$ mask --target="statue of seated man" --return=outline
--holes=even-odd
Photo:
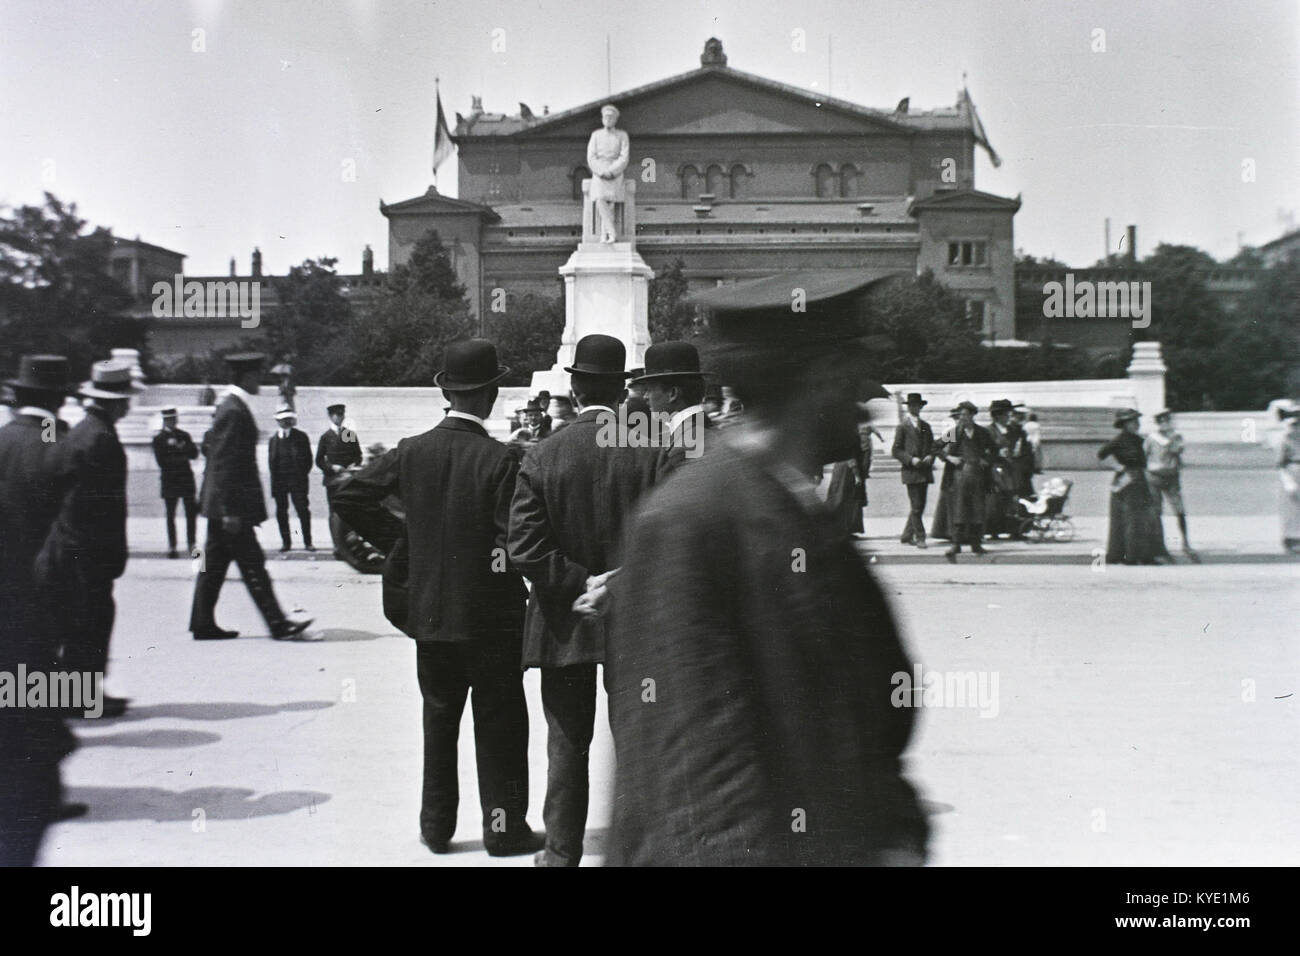
[[[601,108],[602,127],[591,134],[587,152],[587,164],[593,174],[589,193],[597,208],[601,224],[601,243],[612,243],[616,241],[614,202],[623,200],[622,175],[629,161],[630,143],[627,133],[616,128],[619,110],[611,104]]]

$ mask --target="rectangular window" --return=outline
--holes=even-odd
[[[979,240],[949,242],[947,264],[951,267],[986,267],[988,263],[987,256],[987,242]]]
[[[983,336],[987,337],[989,330],[987,326],[987,312],[986,303],[982,300],[967,299],[965,304],[966,308],[967,317],[973,320],[980,330]]]

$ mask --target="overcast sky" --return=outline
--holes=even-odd
[[[1104,217],[1117,244],[1127,223],[1138,223],[1141,255],[1160,241],[1194,244],[1221,258],[1282,233],[1281,211],[1300,212],[1300,18],[1295,0],[1110,0],[1088,3],[1003,0],[818,0],[773,4],[744,0],[536,0],[532,2],[185,0],[5,0],[0,32],[0,204],[38,203],[43,189],[74,202],[89,221],[186,253],[189,274],[224,273],[233,254],[245,273],[253,245],[261,246],[267,271],[279,273],[308,256],[337,255],[343,271],[359,271],[362,246],[372,244],[380,268],[387,263],[386,223],[377,205],[419,195],[429,186],[436,75],[449,118],[481,93],[488,111],[564,110],[607,94],[606,35],[610,37],[613,92],[695,68],[706,37],[717,35],[735,68],[887,110],[908,95],[915,110],[954,104],[963,72],[993,144],[1005,161],[997,171],[978,153],[977,188],[1024,199],[1015,221],[1017,247],[1084,266],[1102,256]],[[454,193],[454,160],[442,166],[440,188]],[[808,37],[805,53],[792,48],[795,29]],[[1254,182],[1242,182],[1245,161],[1253,161]],[[347,160],[355,163],[355,181],[344,181]],[[194,52],[196,28],[207,50]]]

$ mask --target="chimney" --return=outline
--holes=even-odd
[[[255,247],[252,256],[252,276],[259,279],[262,275],[262,255],[259,248]]]
[[[229,277],[236,277],[237,275],[236,259],[232,256],[229,262]]]
[[[481,115],[483,112],[482,96],[472,96],[472,101],[471,116]]]
[[[1126,253],[1129,264],[1135,264],[1137,259],[1136,254],[1136,224],[1131,224],[1127,226],[1126,235]]]
[[[373,252],[368,243],[364,248],[362,256],[362,276],[367,277],[372,276],[374,271]]]

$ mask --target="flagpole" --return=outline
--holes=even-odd
[[[435,93],[436,113],[440,108],[440,80],[439,76],[435,75]],[[435,158],[437,153],[437,140],[440,132],[437,122],[437,116],[435,116],[435,135],[434,152]],[[434,190],[437,191],[437,164],[432,169],[433,184]]]

